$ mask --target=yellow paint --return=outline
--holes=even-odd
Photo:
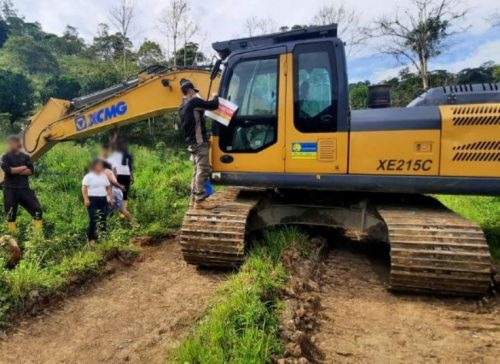
[[[60,140],[76,139],[94,134],[118,126],[122,126],[152,117],[161,115],[166,112],[177,110],[183,98],[179,82],[183,78],[190,79],[200,91],[201,96],[206,96],[210,81],[208,71],[196,70],[185,70],[181,71],[173,71],[165,74],[149,76],[142,75],[138,85],[104,102],[77,113],[70,110],[70,101],[52,99],[35,115],[23,134],[25,141],[25,149],[35,161],[56,142]],[[87,117],[97,111],[115,104],[121,101],[127,102],[127,113],[89,127],[80,132],[76,130],[75,119],[79,116],[83,115]],[[218,90],[219,77],[213,81],[212,89],[214,93]],[[161,80],[169,80],[169,87],[164,87]]]
[[[287,68],[286,64],[287,60],[286,55],[280,55],[279,62],[278,105],[278,115],[277,138],[276,143],[256,153],[226,153],[219,148],[219,139],[216,135],[212,139],[212,150],[211,154],[212,160],[212,168],[214,172],[257,172],[261,173],[272,172],[284,172],[283,147],[285,136],[285,112],[287,79],[288,75],[286,72]],[[232,163],[226,164],[221,162],[220,159],[224,155],[230,155],[234,159]]]
[[[447,176],[500,177],[500,160],[496,159],[500,154],[500,104],[478,104],[476,105],[449,105],[440,107],[442,119],[442,141],[441,164],[441,175]]]
[[[363,174],[404,175],[438,175],[439,172],[440,130],[405,130],[403,131],[377,131],[355,132],[351,132],[350,149],[349,173],[356,174]],[[391,168],[381,169],[381,161],[385,161],[383,165]],[[425,169],[421,167],[424,165]]]
[[[286,115],[286,140],[284,148],[285,150],[285,172],[294,173],[317,173],[328,174],[347,173],[348,132],[304,133],[297,130],[294,124],[294,104],[293,53],[286,54],[287,60],[287,74],[286,101],[285,105]],[[293,146],[297,143],[317,143],[317,152],[314,156],[311,154],[307,155],[299,154],[293,150]],[[280,108],[283,107],[280,102]]]

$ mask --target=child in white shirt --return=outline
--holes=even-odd
[[[87,237],[90,245],[94,245],[98,237],[97,230],[104,231],[106,230],[106,219],[109,207],[113,205],[114,203],[111,185],[104,172],[104,164],[102,160],[97,159],[92,162],[90,170],[83,179],[82,184],[82,192],[84,203],[87,208],[89,219],[89,223],[87,231]]]

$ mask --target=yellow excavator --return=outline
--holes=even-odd
[[[372,109],[353,111],[349,108],[346,63],[343,43],[337,36],[337,26],[331,25],[215,43],[213,47],[220,57],[211,70],[169,70],[160,66],[150,67],[139,74],[138,78],[99,92],[70,101],[51,99],[32,119],[23,134],[24,147],[35,161],[57,142],[85,137],[110,128],[142,120],[176,109],[181,102],[180,79],[189,79],[208,97],[209,89],[217,90],[220,96],[238,105],[238,111],[227,127],[214,121],[211,139],[212,181],[228,186],[210,197],[215,208],[208,210],[192,207],[186,213],[180,235],[183,256],[188,263],[204,266],[229,267],[238,266],[244,260],[246,235],[253,231],[282,224],[318,225],[342,229],[361,238],[383,241],[390,245],[390,287],[394,290],[467,295],[480,295],[487,291],[491,283],[491,259],[485,236],[478,225],[453,213],[428,194],[500,195],[500,86],[496,84],[434,88],[404,108],[382,108],[388,104],[383,97],[375,97]]]

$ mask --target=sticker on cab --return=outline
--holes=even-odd
[[[317,159],[317,143],[311,142],[293,142],[291,146],[291,159]]]

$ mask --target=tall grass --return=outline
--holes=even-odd
[[[263,241],[255,246],[250,255],[237,274],[233,275],[222,287],[216,299],[202,320],[198,324],[193,331],[172,354],[171,363],[265,363],[270,362],[271,358],[281,353],[282,349],[278,334],[279,322],[279,313],[282,307],[279,297],[279,292],[284,286],[288,278],[287,273],[281,261],[281,257],[284,251],[294,245],[300,246],[302,251],[307,239],[306,235],[296,228],[287,228],[269,232]]]
[[[451,209],[463,216],[477,222],[484,230],[490,249],[492,255],[497,264],[500,264],[500,197],[470,196],[443,196],[438,197],[441,202],[442,202]]]
[[[13,309],[22,307],[26,300],[34,295],[49,294],[65,287],[75,275],[82,276],[95,274],[110,252],[120,251],[122,255],[136,254],[136,249],[127,243],[132,236],[141,235],[161,234],[178,228],[188,204],[191,169],[187,156],[182,152],[160,148],[153,150],[142,147],[132,148],[136,161],[136,171],[135,180],[130,197],[130,208],[137,222],[133,227],[118,217],[111,217],[108,232],[103,238],[96,249],[89,249],[86,242],[87,213],[82,201],[81,192],[81,181],[90,161],[98,153],[98,146],[91,143],[83,146],[70,143],[64,143],[58,145],[36,164],[36,175],[31,178],[31,184],[42,204],[44,213],[44,234],[36,234],[32,231],[31,218],[21,207],[19,210],[17,239],[23,250],[23,260],[14,270],[5,270],[5,259],[0,258],[0,324],[6,317],[7,313]],[[0,234],[6,234],[6,225],[0,222]],[[4,203],[0,193],[0,204]]]

